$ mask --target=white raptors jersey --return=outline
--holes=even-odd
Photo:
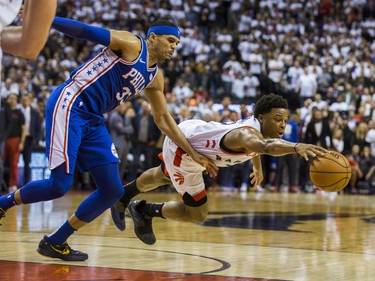
[[[20,10],[21,4],[22,4],[22,0],[0,0],[0,33],[4,28],[4,27],[10,24],[16,17]]]
[[[220,142],[225,135],[231,130],[242,127],[251,127],[260,132],[260,123],[256,118],[252,117],[247,119],[236,122],[237,123],[224,124],[217,122],[207,122],[200,120],[188,120],[183,122],[178,125],[179,127],[190,143],[196,150],[198,152],[213,160],[218,167],[223,167],[230,166],[244,162],[258,155],[259,154],[253,152],[243,153],[239,153],[227,152],[220,147]]]

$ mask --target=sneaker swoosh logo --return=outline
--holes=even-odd
[[[141,63],[145,64],[145,60],[144,62],[142,58],[140,60]]]
[[[52,249],[59,253],[63,255],[68,255],[70,254],[70,250],[67,248],[66,248],[63,250],[56,249],[56,248],[51,245]]]

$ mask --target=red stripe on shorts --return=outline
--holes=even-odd
[[[186,154],[186,152],[179,147],[178,147],[175,153],[175,158],[174,156],[173,164],[178,167],[180,167],[182,158],[183,153],[184,154]]]

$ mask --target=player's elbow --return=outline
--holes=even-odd
[[[161,131],[165,133],[170,128],[167,121],[168,117],[168,113],[164,113],[166,114],[153,114],[154,121],[157,126]]]
[[[27,58],[33,60],[37,59],[40,53],[44,47],[44,43],[43,45],[40,45],[26,52],[25,54]]]
[[[40,48],[23,48],[19,54],[17,56],[27,59],[31,60],[35,60],[37,59],[39,54],[41,50]]]

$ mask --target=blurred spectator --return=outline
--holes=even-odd
[[[329,125],[328,120],[323,118],[323,114],[321,110],[317,109],[314,113],[313,117],[309,124],[308,125],[305,134],[305,142],[308,143],[317,145],[325,148],[328,149],[331,147],[332,143],[332,138],[331,131]]]
[[[244,78],[245,82],[244,86],[245,90],[245,95],[244,99],[245,103],[249,104],[255,103],[256,99],[258,95],[258,87],[260,86],[260,82],[257,76],[256,76],[250,71],[248,71]]]
[[[176,119],[176,123],[178,124],[182,122],[183,121],[191,119],[191,113],[189,107],[186,105],[184,104],[180,106],[180,111]]]
[[[1,87],[0,91],[1,95],[0,97],[3,98],[7,98],[10,94],[14,93],[18,95],[19,91],[19,85],[14,81],[10,78],[6,78],[4,82],[1,83]]]
[[[296,177],[298,174],[298,169],[299,157],[294,154],[289,154],[276,158],[276,163],[277,167],[275,181],[275,185],[274,190],[278,190],[284,182],[287,182],[287,190],[290,190],[292,192],[297,192],[301,190],[297,183],[299,181]],[[297,143],[299,142],[298,133],[298,126],[296,120],[298,117],[296,113],[292,113],[288,121],[287,121],[283,137],[281,138],[287,141]],[[286,173],[284,173],[285,168],[287,169],[288,181],[285,181],[283,177]]]
[[[363,173],[360,168],[359,163],[361,159],[360,152],[360,147],[357,145],[353,145],[351,152],[349,156],[349,162],[351,166],[352,172],[351,179],[350,179],[348,192],[352,194],[356,194],[358,193],[357,184],[359,180],[359,179],[363,178]]]
[[[125,181],[125,175],[127,160],[128,155],[131,148],[131,144],[130,140],[133,136],[134,130],[131,120],[135,115],[135,112],[130,102],[125,102],[120,104],[108,117],[108,128],[119,158],[120,159],[119,168],[120,178]]]
[[[369,130],[368,125],[367,123],[362,122],[360,123],[359,123],[355,131],[354,139],[353,144],[355,144],[359,146],[361,151],[363,150],[361,149],[370,144],[366,141],[366,137],[367,135]]]
[[[341,153],[343,153],[344,149],[344,141],[343,130],[339,128],[335,128],[333,132],[332,141],[332,149]]]
[[[371,150],[370,146],[364,146],[362,150],[360,159],[358,164],[359,168],[362,172],[362,177],[360,178],[358,184],[357,182],[358,189],[367,191],[368,192],[372,192],[371,188],[375,187],[374,183],[375,169],[375,159],[371,154]]]
[[[6,182],[3,182],[4,168],[4,160],[3,162],[4,154],[4,141],[7,136],[7,126],[5,125],[9,125],[9,123],[7,124],[9,118],[8,115],[7,104],[3,102],[0,102],[0,192],[2,191],[3,185]]]
[[[30,94],[26,94],[21,97],[21,105],[20,109],[24,116],[25,122],[25,132],[26,136],[22,153],[24,162],[24,184],[28,183],[31,179],[31,171],[30,167],[31,157],[32,152],[37,146],[40,138],[42,125],[41,122],[39,112],[34,108],[31,105],[32,98]]]
[[[4,157],[4,162],[9,168],[9,192],[13,192],[17,190],[18,180],[18,167],[19,153],[23,150],[26,136],[25,123],[25,119],[21,111],[17,107],[17,95],[12,93],[7,97],[7,101],[9,108],[9,120],[7,120],[6,126],[10,126],[9,131],[7,135],[5,140]]]
[[[316,77],[313,73],[309,73],[308,68],[309,67],[305,67],[304,69],[304,73],[300,75],[297,81],[297,85],[296,90],[299,94],[301,105],[306,99],[310,98],[313,98],[316,93],[317,89],[317,84]]]
[[[190,85],[188,82],[184,82],[184,80],[180,78],[176,81],[176,84],[174,88],[172,89],[172,93],[176,95],[177,99],[177,103],[179,104],[183,103],[188,100],[192,97],[194,93],[192,89],[191,90]]]
[[[152,117],[149,103],[145,100],[143,100],[141,106],[141,111],[132,118],[132,125],[134,129],[134,136],[132,139],[132,147],[133,161],[129,175],[129,182],[135,179],[138,173],[144,170],[151,168],[156,154],[155,146],[161,134]],[[144,162],[141,161],[141,154],[144,158]]]

